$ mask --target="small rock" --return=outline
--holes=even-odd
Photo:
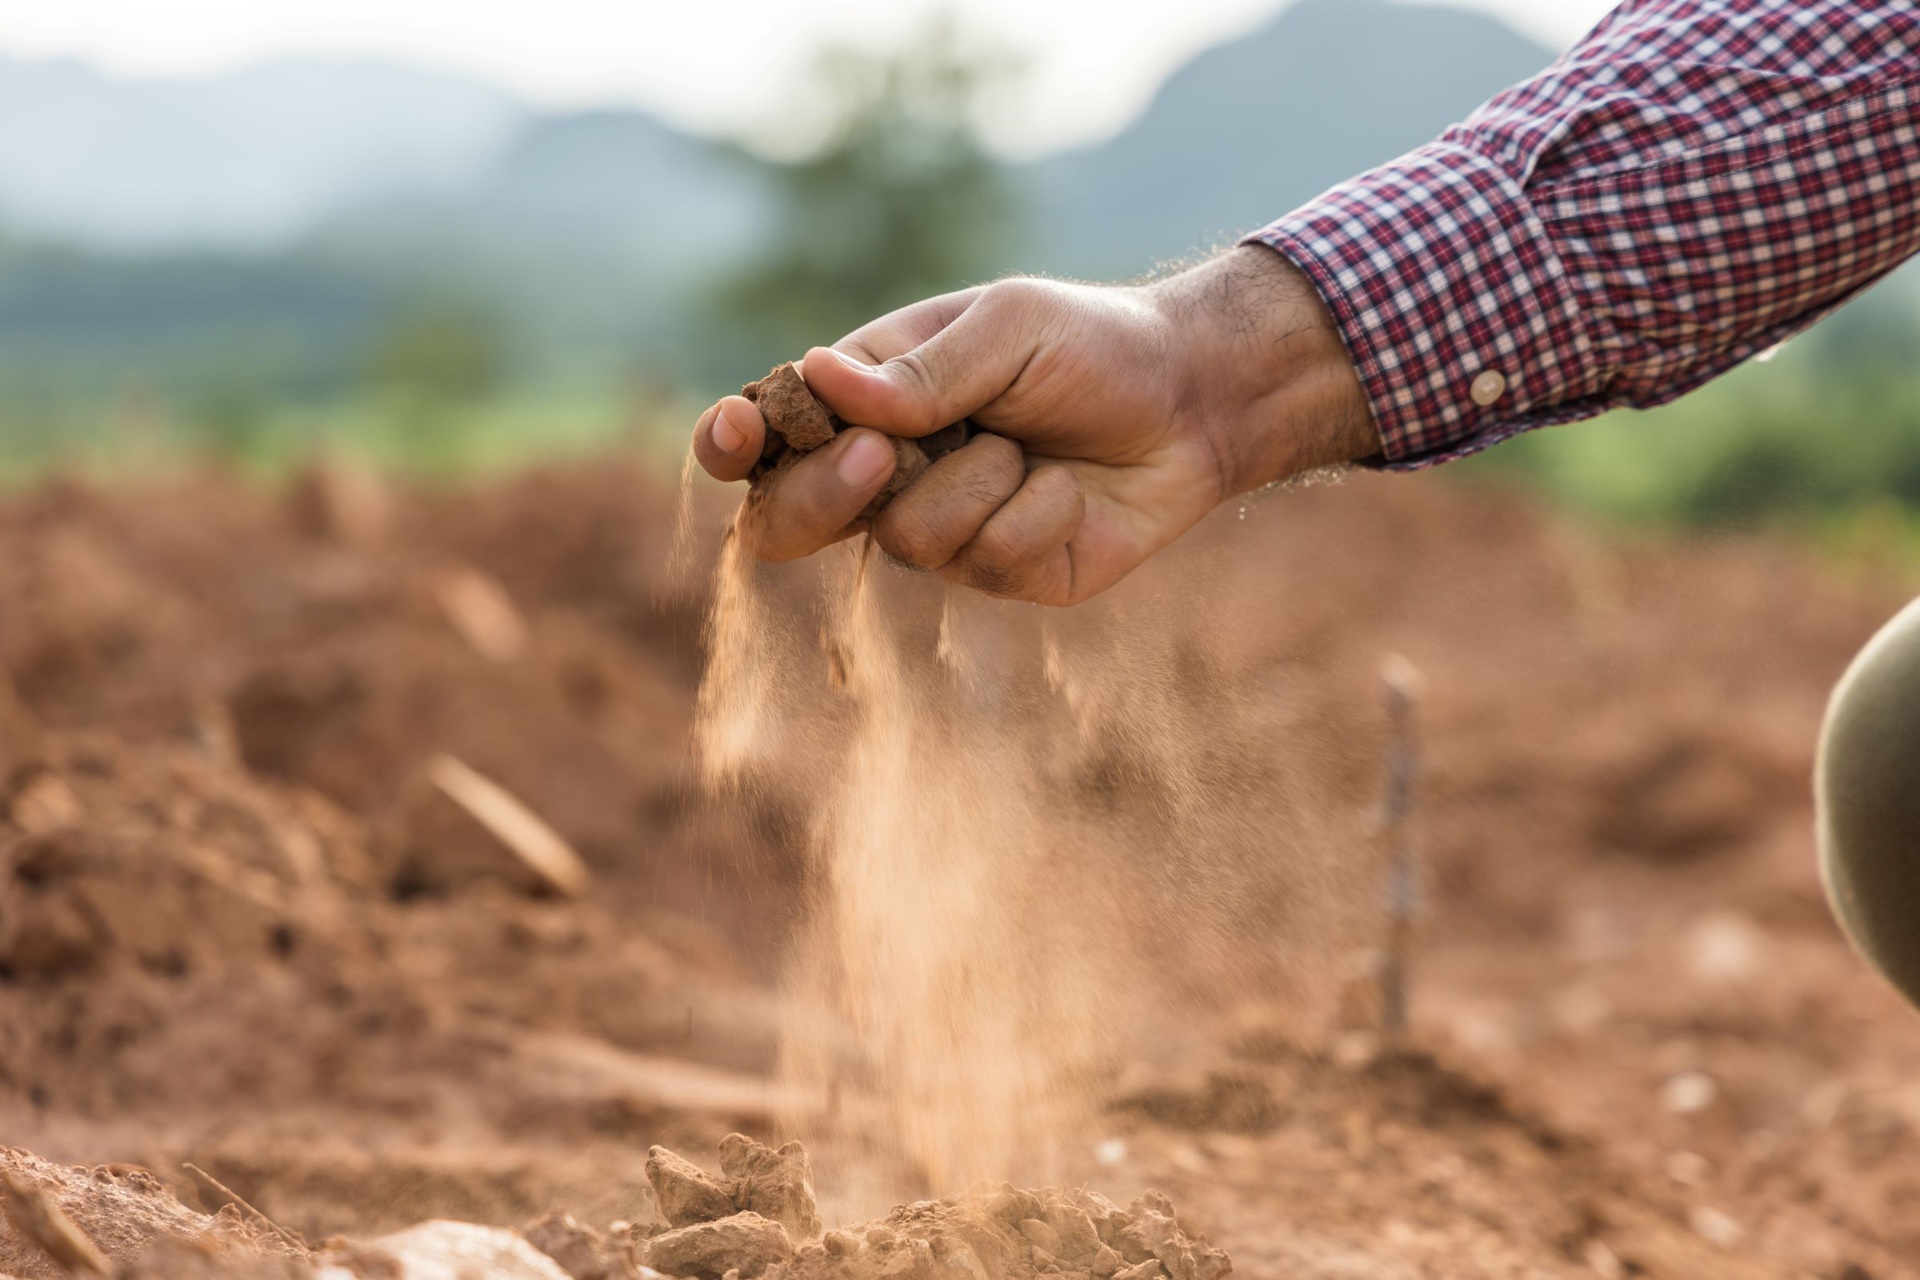
[[[1115,1273],[1112,1280],[1162,1280],[1167,1274],[1158,1260],[1150,1260],[1139,1264],[1128,1267]]]
[[[1744,1236],[1744,1231],[1739,1222],[1724,1212],[1705,1206],[1698,1206],[1689,1213],[1689,1226],[1703,1239],[1723,1249],[1732,1249],[1740,1243]]]
[[[1598,1238],[1588,1239],[1583,1251],[1583,1257],[1589,1268],[1605,1280],[1625,1280],[1628,1270],[1611,1248]]]
[[[550,1212],[528,1224],[521,1232],[528,1242],[559,1264],[575,1280],[635,1280],[637,1267],[625,1249],[594,1229],[578,1222],[571,1215]]]
[[[1673,1181],[1684,1186],[1694,1187],[1703,1184],[1711,1176],[1712,1168],[1706,1158],[1692,1151],[1677,1150],[1669,1153],[1665,1161],[1665,1170]]]
[[[1679,1073],[1667,1080],[1661,1090],[1661,1103],[1666,1110],[1677,1115],[1692,1115],[1703,1111],[1712,1104],[1717,1096],[1717,1086],[1711,1077],[1698,1070]]]
[[[67,782],[56,773],[40,773],[14,795],[11,805],[11,818],[14,824],[29,834],[42,834],[73,825],[83,816],[80,802]]]
[[[1687,931],[1684,944],[1692,973],[1703,981],[1731,984],[1747,980],[1757,975],[1763,967],[1767,942],[1765,934],[1749,917],[1732,911],[1716,911],[1697,920]]]
[[[485,1276],[493,1280],[569,1280],[559,1265],[512,1230],[436,1219],[376,1240],[361,1248],[361,1252],[380,1255],[397,1263],[397,1280],[456,1280],[468,1276]]]
[[[1171,1203],[1164,1194],[1148,1191],[1138,1198],[1128,1207],[1134,1223],[1119,1235],[1124,1242],[1131,1235],[1147,1247],[1174,1280],[1217,1280],[1231,1271],[1231,1263],[1224,1252],[1210,1247],[1204,1238],[1189,1237],[1178,1225]],[[1123,1247],[1130,1260],[1135,1256]]]
[[[659,1215],[672,1227],[679,1228],[729,1217],[736,1212],[732,1197],[722,1185],[704,1171],[666,1148],[657,1145],[650,1148],[645,1167],[646,1175],[652,1187]]]
[[[730,1270],[749,1280],[774,1265],[792,1258],[794,1250],[783,1226],[753,1213],[742,1212],[714,1221],[681,1227],[651,1239],[647,1248],[645,1263],[658,1271],[695,1280],[722,1280]]]
[[[1057,1204],[1049,1207],[1048,1220],[1056,1235],[1060,1247],[1051,1250],[1076,1263],[1084,1263],[1095,1256],[1103,1246],[1090,1216],[1085,1210],[1069,1204]]]
[[[775,368],[764,378],[743,388],[742,395],[758,407],[771,433],[778,436],[790,448],[799,453],[809,452],[831,441],[835,433],[834,419],[811,392],[795,365],[787,362]]]
[[[723,1173],[734,1180],[731,1190],[734,1207],[779,1222],[794,1242],[813,1239],[821,1234],[823,1227],[817,1208],[811,1164],[803,1145],[791,1141],[775,1150],[737,1133],[724,1138],[720,1145],[720,1162]]]
[[[984,1208],[988,1214],[1011,1227],[1016,1227],[1024,1219],[1041,1217],[1045,1209],[1039,1197],[1026,1190],[1015,1188],[1010,1184],[1000,1184],[996,1191],[988,1199]]]
[[[1064,1256],[1064,1250],[1060,1235],[1056,1229],[1048,1223],[1037,1219],[1028,1218],[1018,1222],[1018,1228],[1021,1233],[1035,1248],[1055,1257]]]

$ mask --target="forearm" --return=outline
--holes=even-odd
[[[1416,466],[1470,452],[1528,428],[1671,399],[1802,329],[1920,248],[1920,9],[1890,0],[1641,0],[1621,6],[1592,36],[1539,77],[1501,95],[1436,143],[1339,187],[1255,236],[1302,267],[1332,308],[1392,465]]]
[[[1220,463],[1222,497],[1248,491],[1301,472],[1378,456],[1382,446],[1366,397],[1339,330],[1311,280],[1284,257],[1263,246],[1247,244],[1151,287],[1155,303],[1166,317],[1180,371],[1179,405],[1213,446]]]

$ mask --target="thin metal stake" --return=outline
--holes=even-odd
[[[1379,980],[1382,1033],[1390,1040],[1401,1040],[1407,1033],[1411,959],[1415,921],[1423,905],[1419,860],[1408,830],[1412,806],[1412,791],[1419,764],[1418,743],[1414,726],[1414,707],[1424,677],[1405,658],[1394,656],[1383,663],[1382,672],[1389,731],[1385,793],[1380,816],[1387,857],[1387,873],[1383,905],[1387,921],[1387,937]]]

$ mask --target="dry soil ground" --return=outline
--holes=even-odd
[[[603,462],[451,493],[390,490],[334,471],[272,496],[214,477],[114,490],[57,484],[0,505],[0,721],[0,1142],[61,1163],[144,1165],[194,1204],[188,1159],[307,1236],[383,1233],[431,1216],[516,1225],[556,1208],[596,1225],[649,1212],[643,1165],[651,1142],[707,1154],[730,1128],[777,1138],[780,1114],[817,1105],[774,1084],[779,968],[802,878],[796,799],[709,802],[690,786],[686,742],[700,660],[701,595],[667,581],[673,494],[642,467]],[[1282,912],[1268,944],[1294,979],[1268,1003],[1243,991],[1175,1052],[1145,1052],[1067,1146],[1062,1178],[1123,1201],[1158,1186],[1255,1277],[1817,1276],[1832,1280],[1920,1276],[1920,1024],[1852,956],[1826,917],[1813,864],[1807,779],[1823,695],[1856,647],[1903,599],[1892,578],[1839,574],[1779,545],[1605,537],[1515,500],[1426,478],[1360,479],[1227,511],[1132,584],[1119,604],[1183,618],[1207,654],[1209,687],[1287,704],[1268,769],[1312,773],[1360,852],[1384,752],[1378,662],[1398,651],[1426,674],[1416,826],[1428,873],[1409,1045],[1383,1048],[1341,999],[1336,963],[1293,963]],[[593,880],[582,897],[537,896],[432,794],[435,753],[450,754],[513,793],[581,853]],[[830,1127],[813,1154],[829,1222],[868,1214],[921,1189],[870,1134]],[[1342,955],[1373,940],[1370,898],[1342,889],[1321,904]],[[710,558],[723,499],[707,493],[696,526]],[[795,609],[812,591],[804,568],[773,581]]]

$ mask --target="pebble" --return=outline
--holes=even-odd
[[[1668,1112],[1678,1115],[1693,1115],[1705,1110],[1716,1100],[1718,1090],[1714,1080],[1704,1072],[1690,1071],[1671,1076],[1660,1089],[1661,1104]]]

